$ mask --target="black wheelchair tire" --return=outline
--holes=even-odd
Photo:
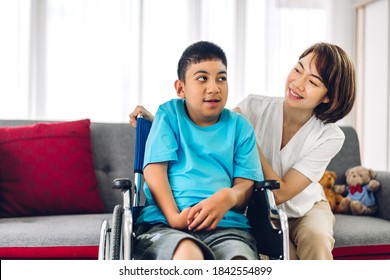
[[[122,225],[123,207],[120,205],[116,205],[113,211],[112,222],[111,234],[110,259],[113,260],[119,260],[121,257],[121,245],[122,247],[121,240]]]

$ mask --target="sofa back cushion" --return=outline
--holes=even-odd
[[[0,217],[12,217],[66,214],[104,213],[104,206],[100,197],[93,163],[90,132],[90,120],[79,120],[81,121],[63,122],[39,123],[30,125],[18,126],[0,127]]]
[[[345,173],[347,169],[357,165],[361,165],[360,152],[359,142],[358,137],[356,131],[353,127],[347,126],[342,126],[341,128],[345,135],[345,140],[343,145],[341,149],[337,155],[333,158],[327,168],[327,170],[335,171],[337,175],[336,184],[345,184]]]
[[[112,189],[114,178],[130,178],[133,182],[134,174],[133,169],[135,142],[135,129],[127,123],[101,123],[93,122],[91,126],[92,146],[95,170],[98,182],[100,192],[102,196],[106,212],[112,212],[116,204],[123,204],[123,199],[121,193],[119,190]]]

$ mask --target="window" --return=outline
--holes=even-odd
[[[250,93],[283,96],[286,75],[296,62],[300,53],[315,41],[326,41],[329,32],[327,28],[329,6],[322,3],[331,1],[308,0],[304,1],[272,0],[263,1],[253,0],[141,0],[57,0],[27,1],[0,0],[0,98],[8,101],[0,103],[0,118],[58,119],[90,118],[94,121],[113,122],[128,122],[128,115],[137,104],[143,104],[154,113],[160,103],[176,97],[173,84],[176,77],[177,62],[185,47],[197,40],[209,40],[221,45],[228,57],[229,100],[227,106],[231,108]]]
[[[25,118],[29,117],[29,91],[30,87],[29,80],[29,42],[30,6],[28,1],[8,1],[0,0],[0,91],[0,117],[5,118]]]

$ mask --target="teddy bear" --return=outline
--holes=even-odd
[[[339,207],[339,213],[351,213],[355,215],[370,215],[374,214],[377,210],[377,206],[375,197],[374,192],[378,191],[380,187],[380,182],[375,179],[376,173],[371,169],[366,168],[362,166],[355,166],[347,170],[345,174],[346,178],[346,184],[342,185],[335,185],[334,188],[338,193],[346,192],[348,194],[341,201]]]
[[[333,171],[326,170],[323,175],[319,182],[322,186],[324,190],[325,195],[330,205],[331,209],[333,213],[340,213],[340,203],[344,197],[339,193],[334,190],[334,186],[337,176],[335,172]]]

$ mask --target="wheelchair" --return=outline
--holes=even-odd
[[[99,260],[129,260],[134,259],[133,250],[135,237],[135,222],[142,208],[140,204],[143,175],[143,160],[146,140],[151,126],[151,122],[141,117],[137,118],[135,157],[134,160],[134,185],[130,178],[118,178],[113,181],[113,189],[121,191],[123,199],[123,205],[115,205],[111,221],[107,220],[103,220],[101,225],[99,247],[99,252],[98,256]],[[252,233],[257,242],[257,249],[261,259],[270,259],[289,260],[289,241],[287,216],[284,211],[276,207],[273,195],[272,190],[279,188],[279,182],[272,180],[265,180],[267,181],[255,182],[253,192],[252,198],[246,210],[246,214],[250,223],[252,229]]]

